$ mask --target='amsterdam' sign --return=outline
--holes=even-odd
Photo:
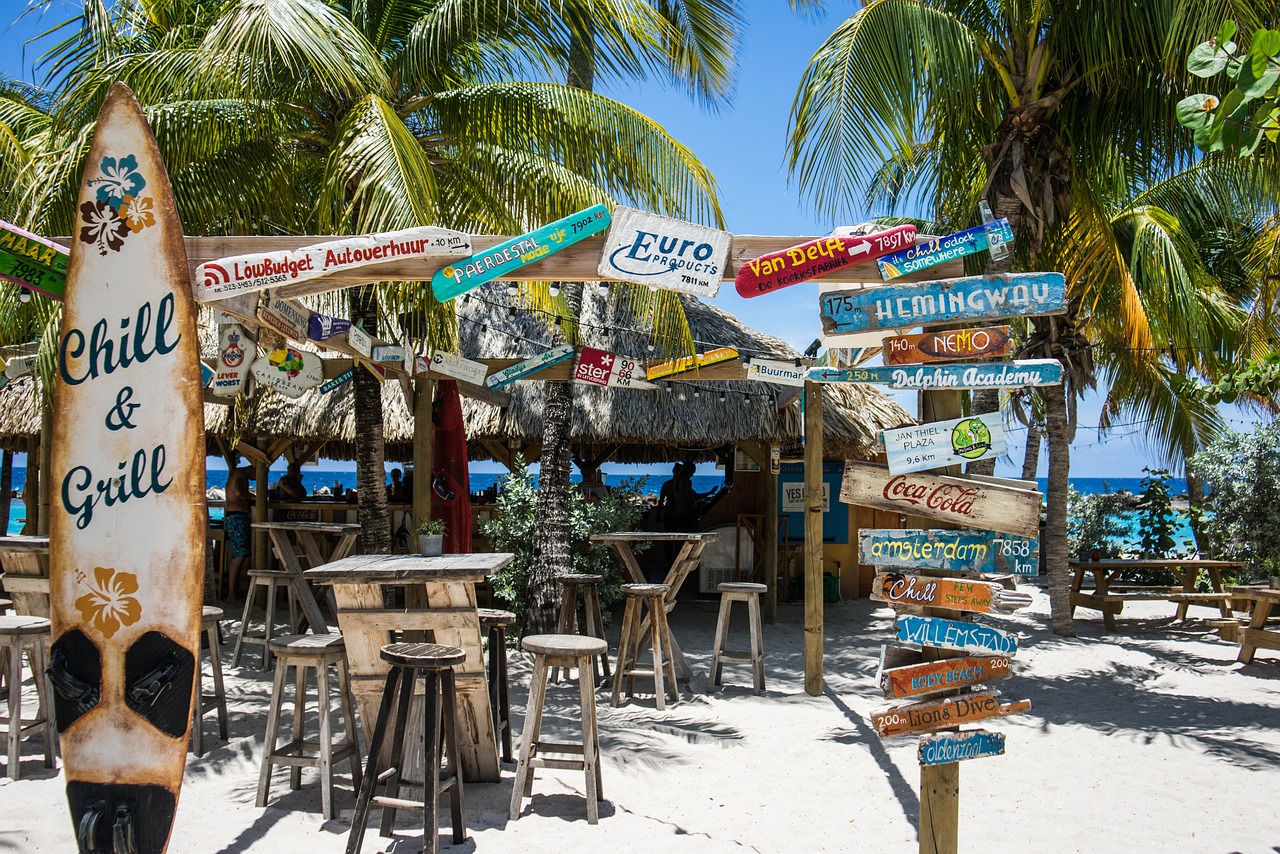
[[[727,232],[621,206],[614,209],[614,220],[607,234],[598,271],[600,276],[707,297],[716,296],[725,273],[732,235]]]
[[[573,345],[561,344],[546,351],[488,376],[485,381],[486,386],[492,389],[501,388],[524,377],[531,375],[546,368],[572,358],[574,354]]]
[[[646,379],[651,380],[661,378],[735,359],[739,357],[739,353],[735,348],[725,347],[705,352],[694,357],[686,357],[661,363],[649,368],[646,373]]]
[[[1003,656],[968,656],[919,663],[897,667],[881,669],[878,676],[883,696],[887,699],[910,699],[973,686],[1009,678],[1012,674],[1010,658]]]
[[[1005,751],[1005,734],[979,730],[951,733],[940,733],[921,736],[918,748],[918,759],[920,764],[927,766],[951,763],[966,760],[1002,755]]]
[[[882,738],[934,731],[989,718],[1002,717],[1027,711],[1032,707],[1029,699],[1003,705],[999,701],[999,694],[993,690],[930,701],[895,706],[873,711],[871,717],[873,726]]]
[[[54,299],[61,300],[64,294],[69,252],[67,248],[0,220],[0,278],[42,293]]]
[[[889,365],[904,365],[1008,356],[1013,350],[1013,342],[1008,325],[991,327],[949,330],[910,335],[885,337],[882,346],[885,363]]]
[[[345,238],[291,250],[241,255],[203,263],[196,271],[195,298],[201,301],[209,301],[236,294],[286,286],[349,270],[399,259],[466,256],[471,250],[469,234],[436,227],[419,227],[390,232]]]
[[[874,578],[870,599],[895,605],[940,608],[979,613],[990,613],[994,611],[1012,611],[1031,605],[1032,597],[1028,594],[1008,590],[1001,585],[989,582],[944,578],[909,574],[880,572]]]
[[[1060,314],[1066,312],[1065,281],[1061,273],[1022,273],[970,277],[855,289],[830,290],[820,296],[820,306],[824,344],[828,346],[861,345],[858,333],[880,330],[906,330],[917,326],[975,320],[984,320]]]
[[[941,467],[957,463],[997,457],[1005,453],[1002,416],[998,413],[987,413],[972,417],[924,424],[904,428],[882,431],[882,441],[886,451],[889,470],[892,475]]]
[[[860,368],[810,368],[808,375],[811,381],[829,383],[880,384],[897,389],[924,390],[947,390],[1021,388],[1054,385],[1062,383],[1063,372],[1061,364],[1055,358],[961,365],[878,366]]]
[[[912,244],[917,230],[911,225],[903,225],[889,230],[863,236],[853,235],[834,235],[817,239],[750,260],[739,268],[735,282],[737,293],[744,298],[752,298],[826,275],[836,270],[874,259]]]
[[[464,259],[446,266],[432,276],[432,291],[438,301],[447,301],[503,276],[523,266],[538,261],[605,229],[610,224],[610,212],[604,205],[594,205],[520,236],[512,238]]]
[[[893,475],[885,468],[876,464],[850,460],[846,464],[839,498],[844,503],[861,505],[941,521],[1025,536],[1037,536],[1042,495],[1037,492],[1000,486],[963,477],[917,473]]]
[[[966,652],[1001,656],[1014,657],[1018,649],[1018,643],[1015,635],[975,623],[955,621],[941,618],[910,615],[899,615],[897,637],[900,641],[928,647],[954,649]]]
[[[802,364],[797,367],[796,362],[753,358],[746,362],[746,376],[748,380],[761,381],[790,386],[803,387],[808,375],[808,368]]]
[[[600,386],[645,389],[654,389],[658,386],[639,378],[644,375],[644,367],[639,361],[630,358],[588,347],[583,347],[580,352],[573,379],[582,383]]]
[[[916,272],[988,249],[994,236],[996,245],[1013,242],[1014,236],[1007,219],[1000,219],[992,223],[975,227],[913,246],[878,260],[878,264],[883,278],[890,279]]]
[[[860,563],[874,566],[890,568],[926,568],[957,572],[995,573],[995,550],[990,532],[953,530],[860,529],[859,534]]]

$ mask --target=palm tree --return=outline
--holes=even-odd
[[[791,166],[803,192],[827,215],[855,211],[867,195],[891,205],[924,200],[946,225],[972,224],[980,200],[990,197],[996,216],[1009,218],[1017,236],[1014,269],[1048,269],[1061,256],[1045,250],[1067,228],[1094,232],[1114,254],[1116,241],[1108,238],[1107,202],[1125,199],[1191,163],[1193,138],[1177,124],[1175,104],[1190,88],[1184,65],[1186,54],[1227,16],[1255,23],[1259,12],[1233,0],[1147,0],[1138,4],[943,0],[874,0],[842,23],[812,58],[794,103],[790,132]],[[1151,318],[1131,274],[1111,278],[1069,279],[1073,311],[1065,318],[1036,319],[1032,347],[1065,363],[1067,389],[1041,389],[1049,451],[1047,526],[1043,544],[1049,572],[1054,632],[1073,635],[1066,569],[1066,493],[1069,470],[1070,395],[1093,384],[1092,351],[1081,336],[1107,335],[1127,353],[1123,370],[1159,362]],[[1098,289],[1103,280],[1115,285],[1104,302]]]

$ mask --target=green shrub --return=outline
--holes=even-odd
[[[1110,493],[1083,495],[1072,488],[1068,489],[1068,553],[1070,558],[1088,560],[1096,551],[1101,558],[1111,558],[1120,556],[1124,538],[1128,532],[1119,515],[1133,506],[1133,498],[1127,495]]]
[[[1213,550],[1212,558],[1246,561],[1247,568],[1242,580],[1252,580],[1275,573],[1280,564],[1280,424],[1261,425],[1252,435],[1230,432],[1215,440],[1212,446],[1192,456],[1186,466],[1207,486],[1206,511],[1198,520]]]

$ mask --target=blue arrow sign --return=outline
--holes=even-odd
[[[1045,359],[964,365],[894,366],[877,366],[839,369],[833,368],[811,368],[807,374],[812,382],[827,383],[882,384],[897,389],[928,390],[938,389],[951,390],[994,388],[1018,388],[1055,385],[1062,383],[1063,369],[1061,363],[1054,359]]]
[[[884,279],[888,280],[919,271],[956,259],[988,249],[993,235],[997,246],[1012,243],[1014,236],[1007,219],[1000,219],[991,223],[978,226],[929,241],[877,259],[877,263]]]
[[[1005,734],[981,730],[972,730],[953,733],[940,733],[921,736],[918,749],[918,759],[921,765],[939,765],[971,759],[1002,755],[1005,751]]]
[[[1017,637],[1012,634],[974,623],[956,621],[933,617],[924,617],[904,614],[898,616],[898,630],[897,637],[901,641],[929,647],[955,649],[964,651],[1013,657],[1018,649]]]
[[[572,358],[575,353],[574,346],[566,344],[561,344],[549,350],[489,375],[485,381],[487,387],[493,389],[499,389],[520,379],[554,365]]]

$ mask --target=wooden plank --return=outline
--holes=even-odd
[[[921,765],[936,765],[1001,755],[1005,752],[1005,734],[979,730],[971,730],[957,733],[942,733],[922,736],[919,743],[917,758]]]
[[[808,368],[805,363],[800,360],[788,361],[753,358],[745,362],[746,379],[802,388],[807,378]]]
[[[990,582],[942,578],[892,572],[879,572],[875,578],[870,599],[901,606],[934,607],[977,613],[1008,612],[1029,606],[1032,600],[1031,595],[1007,590],[1002,585]]]
[[[946,698],[898,705],[875,710],[871,714],[872,725],[881,738],[887,738],[934,731],[982,720],[1025,712],[1032,707],[1029,699],[1001,705],[997,691],[981,691]]]
[[[823,573],[824,565],[823,530],[823,396],[821,386],[808,382],[804,388],[805,402],[804,411],[805,443],[804,469],[805,499],[804,529],[805,649],[805,691],[811,696],[820,696],[822,692],[823,674],[823,651],[824,607]]]
[[[881,436],[891,474],[915,472],[968,461],[974,461],[1002,456],[1006,449],[1003,428],[1003,416],[997,412],[945,421],[939,421],[902,428],[882,431]]]
[[[69,250],[63,245],[51,241],[4,221],[0,221],[0,278],[25,288],[39,292],[52,299],[59,300],[63,298],[69,255]]]
[[[389,609],[372,608],[360,610],[348,610],[343,616],[342,626],[360,630],[384,628],[389,625],[395,626],[398,631],[427,631],[442,628],[457,631],[467,628],[474,619],[465,608],[438,608],[393,610]]]
[[[645,381],[646,371],[642,361],[585,346],[580,349],[577,364],[572,377],[575,382],[600,386],[645,389],[657,389],[656,385]]]
[[[1009,325],[989,327],[945,330],[919,334],[885,337],[881,343],[885,363],[889,365],[903,365],[1001,357],[1010,355],[1014,347]]]
[[[883,696],[887,699],[902,699],[920,697],[1006,679],[1012,675],[1010,658],[1003,656],[969,656],[924,662],[920,660],[920,653],[895,647],[882,647],[881,664],[877,677]],[[901,653],[914,653],[917,663],[900,666],[884,666],[890,661],[889,650]]]
[[[925,647],[959,650],[965,652],[1014,657],[1018,650],[1018,639],[1013,634],[978,624],[934,617],[924,617],[904,614],[897,617],[897,639],[903,642],[918,644]]]
[[[962,476],[947,476],[922,473],[891,475],[886,467],[852,460],[846,463],[839,499],[843,502],[914,515],[932,520],[959,524],[1030,537],[1038,534],[1041,499],[1040,493],[1005,488],[973,481]]]
[[[603,277],[710,298],[717,295],[722,280],[726,278],[727,259],[733,236],[728,232],[623,206],[616,206],[613,211],[613,221],[606,235],[595,278]]]
[[[878,258],[914,243],[917,229],[912,225],[904,225],[866,235],[836,234],[813,240],[755,258],[739,269],[735,279],[736,292],[743,298],[752,298],[824,276],[859,262]]]
[[[847,368],[815,367],[810,369],[808,375],[811,381],[826,383],[877,384],[896,389],[927,391],[938,390],[1004,389],[1036,387],[1061,384],[1063,375],[1062,365],[1056,358],[966,365],[897,366],[876,366]]]
[[[1011,243],[1015,238],[1007,219],[1000,219],[993,222],[935,238],[930,242],[912,247],[879,259],[877,264],[884,279],[895,279],[905,274],[918,272],[986,250],[989,246]]]
[[[509,367],[488,376],[485,381],[485,385],[491,389],[497,389],[523,378],[530,374],[536,373],[550,366],[573,358],[575,352],[573,346],[568,344],[560,344],[535,356],[519,362]]]
[[[958,572],[994,573],[996,569],[995,551],[992,534],[984,531],[863,528],[859,530],[859,559],[862,564],[891,568],[926,568]]]
[[[1018,489],[1022,489],[1030,491],[1039,491],[1039,484],[1034,480],[1027,480],[999,477],[987,475],[971,474],[969,477],[974,480],[986,483]]]
[[[820,304],[824,343],[828,346],[847,346],[840,340],[842,336],[878,330],[904,331],[921,325],[1063,314],[1066,310],[1065,281],[1062,274],[1036,272],[944,279],[908,284],[895,284],[858,289],[827,289],[822,292]]]
[[[359,708],[359,718],[368,745],[380,706],[383,684],[391,666],[381,659],[380,649],[391,641],[391,625],[386,623],[380,626],[357,618],[358,624],[347,621],[347,613],[362,614],[381,609],[384,605],[381,587],[374,584],[338,583],[333,587],[338,623],[344,639],[353,692]]]
[[[678,374],[696,370],[698,374],[697,379],[711,379],[712,377],[702,373],[703,369],[712,365],[738,359],[740,353],[733,347],[721,347],[693,356],[660,362],[646,368],[646,380],[668,378]]]

